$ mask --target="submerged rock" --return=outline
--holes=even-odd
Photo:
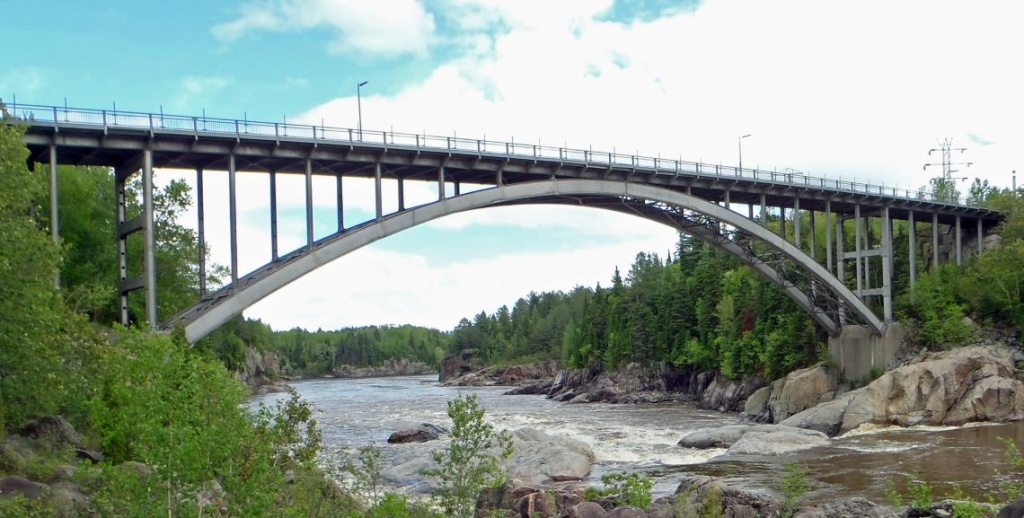
[[[739,424],[710,429],[697,430],[686,435],[678,441],[679,446],[702,449],[713,448],[728,448],[728,454],[775,455],[827,445],[829,441],[827,436],[821,432],[780,425],[760,424],[751,425]]]

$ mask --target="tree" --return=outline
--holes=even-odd
[[[447,449],[433,452],[433,459],[437,467],[423,471],[425,475],[438,477],[440,483],[434,494],[435,499],[448,515],[464,518],[472,518],[476,500],[482,488],[498,486],[505,480],[501,462],[512,456],[512,437],[507,431],[497,432],[484,419],[485,412],[475,394],[458,397],[448,402],[448,414],[452,421],[451,441]],[[488,450],[494,447],[498,448],[497,456]]]

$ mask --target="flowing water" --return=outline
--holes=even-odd
[[[807,497],[815,502],[839,497],[862,496],[883,504],[886,478],[902,484],[906,474],[916,474],[932,483],[936,497],[951,493],[957,485],[967,494],[981,499],[1000,485],[996,472],[1012,473],[1001,437],[1010,437],[1020,445],[1024,439],[1024,426],[1018,423],[945,428],[887,429],[860,430],[832,440],[830,446],[774,457],[723,455],[724,450],[693,450],[675,446],[680,437],[692,430],[737,423],[737,415],[701,410],[686,402],[648,405],[568,404],[555,402],[540,396],[504,396],[505,387],[440,387],[434,375],[350,380],[328,379],[293,382],[298,393],[318,409],[317,419],[324,436],[324,449],[328,462],[335,462],[348,452],[370,443],[380,446],[388,462],[425,455],[438,444],[388,445],[385,440],[392,432],[427,422],[447,427],[446,402],[462,393],[477,393],[489,419],[498,428],[509,429],[530,426],[551,434],[569,435],[590,445],[597,459],[589,484],[598,484],[602,473],[618,471],[642,472],[654,477],[656,497],[673,493],[681,477],[692,472],[722,477],[739,487],[776,494],[783,463],[794,462],[807,468],[815,491]],[[270,403],[282,396],[268,395],[255,400]]]

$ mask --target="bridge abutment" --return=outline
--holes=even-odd
[[[901,324],[893,323],[886,326],[885,332],[880,336],[868,327],[857,325],[844,325],[839,334],[828,339],[829,352],[832,359],[847,379],[862,379],[870,375],[872,370],[876,368],[884,370],[887,364],[895,355],[906,335],[906,330]]]

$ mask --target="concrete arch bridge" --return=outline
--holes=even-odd
[[[24,137],[33,161],[50,165],[54,223],[57,213],[56,166],[62,164],[107,166],[114,168],[118,193],[121,318],[127,324],[129,294],[144,291],[148,323],[165,330],[181,325],[190,341],[198,340],[257,301],[324,264],[382,238],[450,214],[503,205],[542,203],[592,207],[622,212],[664,223],[708,242],[746,264],[778,286],[834,338],[855,330],[854,337],[838,341],[840,359],[885,356],[894,339],[885,337],[892,321],[893,281],[906,275],[913,284],[921,267],[948,261],[962,262],[966,254],[980,252],[984,235],[1002,220],[999,212],[935,199],[928,193],[784,172],[737,168],[672,159],[508,142],[291,124],[16,104],[9,111],[28,126]],[[205,175],[227,175],[231,260],[231,282],[213,292],[202,284],[195,304],[176,315],[156,315],[153,203],[153,168],[195,169],[198,203],[201,208]],[[240,172],[266,173],[270,204],[271,261],[245,275],[239,275],[236,174]],[[304,176],[306,243],[294,251],[278,253],[277,205],[279,175]],[[338,230],[322,239],[313,239],[312,177],[325,176],[337,179]],[[352,226],[344,225],[341,179],[350,177],[373,179],[376,216]],[[126,217],[124,191],[127,180],[137,173],[143,176],[143,211],[136,218]],[[409,181],[437,184],[436,201],[407,207],[404,186]],[[145,240],[142,277],[128,278],[126,244],[129,238]],[[398,210],[384,212],[384,179],[397,186]],[[910,231],[905,242],[894,243],[892,227],[895,220],[906,220]],[[894,271],[893,256],[898,247],[911,252],[906,270]],[[197,223],[201,251],[204,245],[204,217],[201,209]],[[854,249],[843,249],[849,237],[852,219]],[[196,258],[205,280],[205,257]],[[871,227],[881,227],[881,236],[872,235]],[[59,221],[51,230],[59,238]]]

